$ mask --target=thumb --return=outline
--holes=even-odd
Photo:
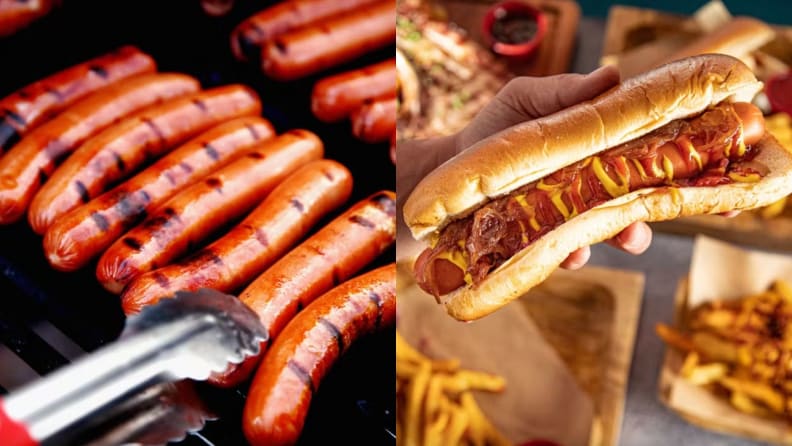
[[[499,96],[505,102],[524,114],[524,120],[534,119],[551,114],[573,105],[593,98],[617,84],[619,80],[619,73],[615,66],[606,65],[586,75],[578,74],[564,74],[540,78],[522,77],[510,81]]]

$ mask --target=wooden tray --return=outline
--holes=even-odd
[[[617,446],[619,438],[631,362],[643,293],[644,277],[641,273],[589,266],[577,271],[557,270],[544,282],[519,299],[489,316],[469,324],[458,323],[444,313],[431,296],[421,291],[413,280],[409,261],[398,261],[397,292],[399,296],[398,329],[409,342],[431,357],[457,357],[467,367],[501,374],[507,381],[506,392],[496,395],[476,395],[484,411],[505,435],[518,444],[538,435],[569,444],[591,446]]]
[[[525,0],[525,2],[542,10],[548,18],[548,30],[542,43],[537,52],[529,60],[511,60],[507,58],[500,58],[508,67],[510,71],[516,75],[544,76],[567,72],[570,66],[580,14],[580,8],[574,0]],[[447,11],[449,20],[467,31],[472,40],[487,48],[482,30],[482,19],[495,2],[464,0],[436,0]]]

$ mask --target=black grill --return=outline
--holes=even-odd
[[[326,126],[310,114],[310,92],[316,77],[292,83],[279,83],[265,79],[256,66],[234,62],[229,45],[229,35],[235,24],[272,2],[239,1],[233,12],[222,18],[209,18],[202,13],[198,0],[132,1],[71,0],[42,20],[11,37],[0,40],[0,59],[4,68],[0,85],[0,96],[65,67],[106,52],[124,44],[133,44],[155,57],[161,71],[181,71],[197,77],[205,88],[239,82],[257,89],[264,105],[264,114],[280,132],[293,128],[306,128],[317,133],[326,144],[326,156],[345,164],[354,174],[354,191],[349,205],[381,189],[395,189],[395,171],[387,156],[387,145],[364,145],[351,136],[349,122]],[[43,256],[40,238],[23,223],[0,228],[0,393],[4,394],[116,339],[123,326],[124,317],[117,297],[103,290],[94,277],[95,263],[76,273],[60,273],[50,268]],[[369,337],[353,347],[330,373],[315,396],[300,444],[395,444],[394,356],[395,330]],[[225,391],[200,385],[201,393],[220,418],[207,424],[203,430],[179,443],[187,445],[244,445],[240,420],[247,384]],[[393,47],[330,71],[337,72],[393,57]],[[393,249],[369,268],[392,262],[396,255]]]

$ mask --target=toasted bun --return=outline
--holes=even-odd
[[[672,61],[702,54],[713,53],[726,54],[744,60],[749,53],[756,50],[770,41],[775,37],[775,32],[770,26],[759,20],[749,17],[736,17],[722,27],[697,39],[670,56],[666,61]]]
[[[475,288],[465,287],[443,297],[443,303],[451,316],[461,320],[471,320],[483,317],[522,295],[529,289],[543,281],[575,250],[612,237],[634,222],[668,220],[683,216],[718,213],[734,210],[745,210],[767,205],[792,192],[792,154],[767,133],[758,145],[760,152],[754,160],[770,167],[770,172],[757,183],[734,183],[715,187],[651,188],[638,190],[593,208],[566,222],[528,246],[488,275],[486,279]]]
[[[627,81],[599,97],[547,117],[510,128],[479,143],[442,166],[420,183],[404,206],[405,221],[417,239],[443,228],[449,222],[467,215],[493,198],[503,195],[572,163],[638,137],[671,121],[697,114],[722,101],[749,101],[761,86],[744,64],[728,55],[705,55],[678,61]],[[668,220],[683,216],[751,209],[767,205],[792,192],[792,154],[767,133],[755,147],[760,150],[754,161],[766,165],[769,173],[756,183],[735,183],[713,187],[665,187],[640,189],[602,204],[570,219],[534,242],[493,271],[478,285],[463,287],[440,298],[449,314],[462,321],[481,318],[517,298],[542,281],[573,251],[612,237],[634,222]]]
[[[434,170],[418,184],[404,205],[404,220],[415,239],[423,239],[444,227],[453,220],[464,217],[485,203],[580,160],[639,137],[672,121],[701,113],[707,108],[723,101],[750,101],[762,86],[748,68],[737,59],[723,55],[704,55],[677,61],[625,81],[602,95],[545,117],[516,125],[482,140]]]

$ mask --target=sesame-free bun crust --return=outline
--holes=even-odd
[[[735,58],[723,55],[704,55],[673,62],[628,80],[595,98],[542,118],[516,125],[486,138],[437,168],[420,182],[405,203],[403,216],[415,239],[422,239],[446,226],[449,222],[467,215],[485,203],[575,162],[641,136],[674,120],[689,117],[725,100],[749,102],[762,87],[748,67]]]
[[[467,215],[493,198],[503,195],[572,163],[638,137],[671,121],[694,115],[722,101],[750,101],[761,85],[741,62],[728,56],[706,55],[675,62],[626,82],[595,99],[541,119],[510,128],[475,145],[425,178],[405,203],[404,212],[405,221],[416,238],[428,236],[453,220]],[[792,154],[767,133],[755,146],[759,151],[754,161],[767,166],[769,172],[756,183],[734,183],[712,187],[670,187],[644,188],[606,202],[572,218],[538,239],[494,270],[479,285],[465,286],[440,298],[448,313],[459,320],[472,320],[485,316],[520,296],[545,279],[575,250],[613,237],[634,222],[667,220],[685,216],[751,209],[767,205],[792,193]]]

